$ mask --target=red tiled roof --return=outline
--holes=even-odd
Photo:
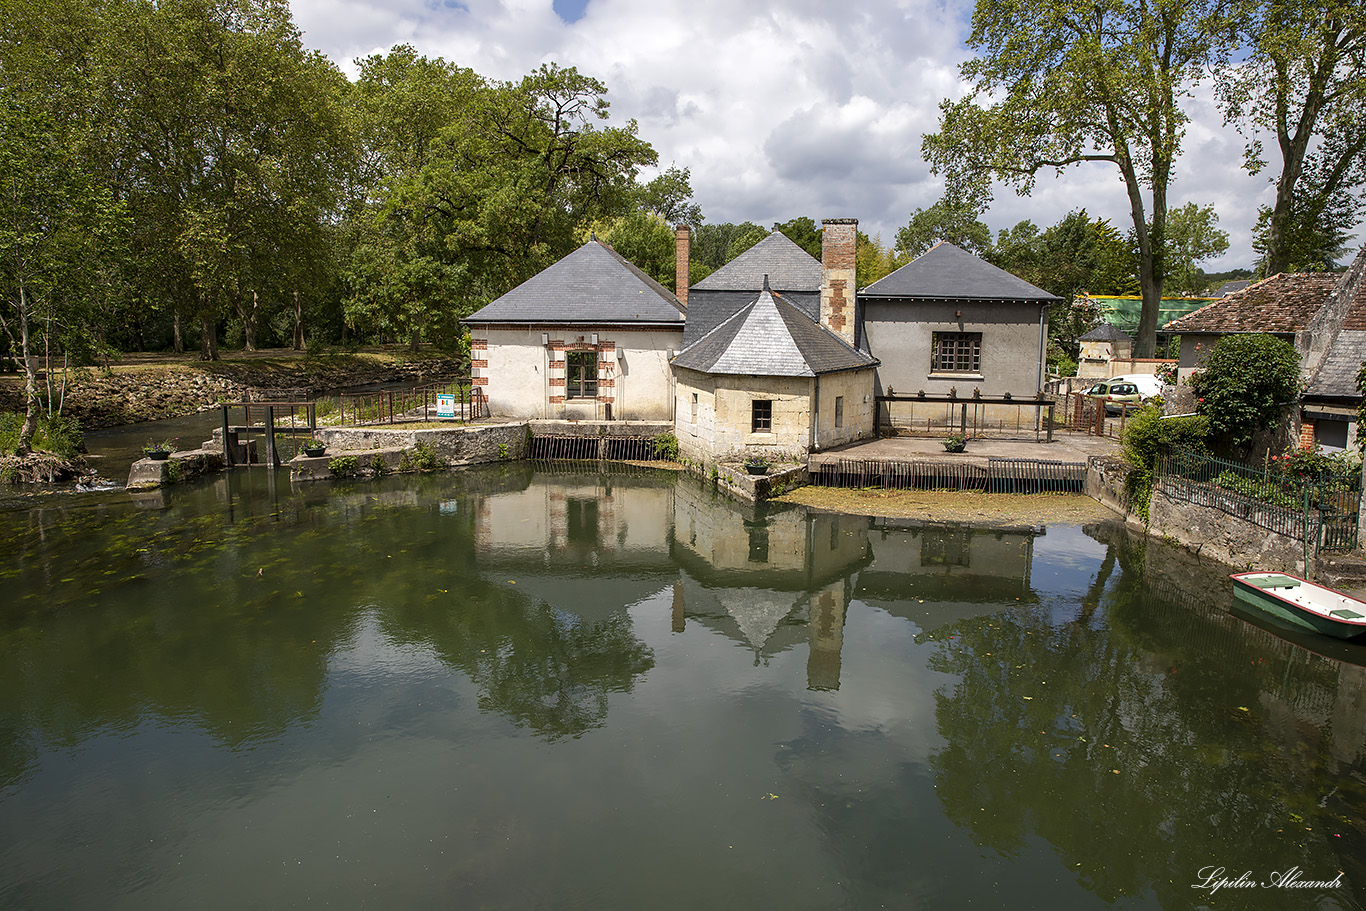
[[[1231,293],[1211,304],[1168,323],[1164,328],[1170,332],[1246,333],[1250,332],[1291,333],[1305,328],[1328,298],[1342,275],[1333,273],[1281,273],[1262,280],[1242,290]],[[1357,299],[1362,303],[1361,318],[1366,329],[1366,300],[1360,292]]]

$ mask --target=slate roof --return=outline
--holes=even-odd
[[[1215,292],[1213,296],[1217,298],[1221,298],[1231,293],[1243,290],[1252,284],[1251,280],[1231,280],[1223,283]]]
[[[876,366],[879,360],[854,348],[794,306],[775,296],[766,287],[755,301],[676,356],[671,363],[676,366],[711,374],[806,377]]]
[[[513,323],[554,324],[610,323],[615,324],[684,324],[684,308],[675,295],[606,245],[593,239],[462,321],[468,324]]]
[[[860,291],[859,296],[888,298],[982,300],[1046,303],[1061,299],[948,242],[941,242],[916,259]]]
[[[780,232],[774,231],[742,254],[691,287],[690,292],[694,290],[724,291],[735,290],[757,292],[762,288],[764,275],[768,275],[769,287],[777,291],[819,291],[821,287],[821,263],[807,252]]]
[[[1356,384],[1356,376],[1366,358],[1366,263],[1366,247],[1362,247],[1352,267],[1345,273],[1338,276],[1340,283],[1337,289],[1342,293],[1351,295],[1340,329],[1334,338],[1323,362],[1307,383],[1304,394],[1305,398],[1360,400]]]
[[[1366,331],[1343,328],[1335,338],[1324,362],[1306,386],[1304,393],[1305,398],[1336,398],[1356,400],[1361,397],[1356,387],[1356,376],[1366,358]]]
[[[1100,325],[1079,337],[1077,341],[1132,341],[1129,335],[1108,322],[1102,322]]]
[[[682,347],[688,347],[733,315],[754,302],[756,295],[756,289],[721,291],[694,288],[690,289]],[[795,306],[814,320],[819,321],[820,291],[774,291],[774,295]]]
[[[1200,309],[1167,323],[1163,330],[1178,333],[1244,333],[1261,332],[1277,334],[1288,334],[1304,329],[1328,298],[1341,275],[1330,273],[1280,273],[1255,283],[1240,291],[1235,291]]]

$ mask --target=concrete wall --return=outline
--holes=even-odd
[[[660,420],[669,418],[674,387],[667,357],[681,348],[683,326],[677,328],[644,330],[627,328],[582,326],[576,328],[532,326],[509,328],[475,327],[471,330],[473,383],[485,389],[494,415],[522,419],[604,420],[610,405],[612,420]],[[598,357],[597,398],[566,398],[566,354],[571,351],[594,351]]]
[[[425,429],[345,428],[319,428],[315,436],[327,445],[329,457],[344,454],[348,451],[365,451],[396,447],[409,450],[419,443],[430,445],[441,459],[451,465],[474,464],[527,457],[528,430],[525,424],[498,424]]]
[[[1281,571],[1308,577],[1313,569],[1306,571],[1304,542],[1246,521],[1221,509],[1189,503],[1170,496],[1160,481],[1154,488],[1149,514],[1149,533],[1182,544],[1200,556],[1215,560],[1240,571],[1255,570]]]
[[[900,394],[912,394],[922,389],[928,394],[945,395],[954,387],[960,396],[970,396],[975,388],[986,396],[1000,396],[1007,392],[1015,396],[1034,396],[1041,381],[1040,317],[1042,306],[1029,303],[977,303],[957,301],[910,301],[898,299],[862,298],[865,329],[871,353],[883,362],[877,370],[877,394],[887,394],[889,388]],[[931,374],[931,342],[935,332],[982,332],[981,373]]]

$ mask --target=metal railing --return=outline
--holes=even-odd
[[[1168,496],[1193,504],[1214,508],[1268,530],[1305,542],[1307,553],[1342,552],[1355,549],[1361,497],[1361,475],[1359,470],[1337,471],[1325,468],[1311,473],[1236,462],[1177,447],[1170,447],[1156,467],[1155,478]]]
[[[986,464],[958,461],[922,460],[843,459],[812,465],[811,483],[816,486],[844,488],[875,488],[909,490],[970,490],[994,493],[1079,492],[1084,489],[1086,467],[1084,463],[1068,463],[1042,460],[989,458]]]
[[[875,397],[875,432],[880,435],[887,431],[912,435],[943,435],[960,434],[968,438],[990,437],[1051,442],[1055,405],[1051,399],[1002,396],[969,396],[917,393],[880,395]]]
[[[389,390],[360,393],[342,393],[339,398],[342,421],[352,425],[364,425],[452,420],[466,422],[490,416],[488,400],[482,389],[466,381],[457,382],[435,383],[404,390]],[[454,411],[449,414],[440,414],[438,408],[439,396],[454,396]]]

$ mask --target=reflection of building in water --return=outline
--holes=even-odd
[[[813,513],[798,509],[744,507],[691,483],[680,483],[675,491],[673,555],[684,571],[674,601],[674,629],[681,632],[688,617],[733,639],[754,653],[756,664],[803,641],[809,643],[808,686],[819,689],[838,689],[843,626],[851,576],[867,559],[867,518]]]
[[[538,475],[524,488],[476,494],[473,498],[475,551],[481,570],[511,577],[523,593],[543,600],[560,610],[592,622],[669,588],[678,577],[669,554],[674,478],[670,475],[656,480],[634,477],[621,484],[609,473]]]
[[[1006,607],[1037,600],[1030,581],[1034,538],[1044,532],[1031,527],[989,528],[922,524],[900,519],[873,519],[868,534],[871,563],[858,574],[855,594],[860,600],[912,621],[925,632],[951,622],[993,613]]]

